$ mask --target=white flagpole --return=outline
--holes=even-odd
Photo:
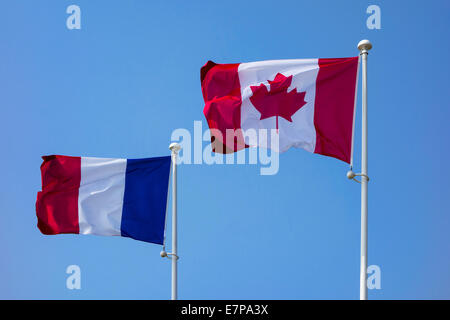
[[[172,274],[171,297],[172,300],[177,300],[178,296],[177,289],[177,262],[178,258],[177,251],[177,159],[178,153],[181,148],[179,144],[175,143],[171,143],[169,147],[171,151],[172,161],[172,220],[172,250],[171,254],[172,264]]]
[[[368,131],[367,98],[367,60],[368,52],[372,47],[370,40],[363,40],[358,43],[358,47],[362,60],[362,147],[361,170],[361,249],[360,272],[360,300],[367,300],[368,296],[367,287],[368,247],[368,180],[369,182],[368,173]]]

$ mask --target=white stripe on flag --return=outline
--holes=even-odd
[[[78,204],[79,234],[91,234],[108,236],[121,235],[121,224],[124,192],[125,190],[125,176],[127,164],[127,159],[112,159],[81,157],[81,179],[79,191]]]
[[[250,100],[252,93],[251,86],[257,86],[263,83],[270,89],[268,80],[273,80],[278,73],[280,73],[287,77],[293,76],[288,92],[297,89],[297,93],[305,92],[305,96],[304,100],[306,104],[292,116],[292,122],[278,116],[279,126],[279,143],[279,151],[283,152],[287,150],[291,147],[302,148],[310,152],[314,152],[316,143],[316,132],[314,124],[314,113],[317,75],[319,71],[318,59],[293,59],[289,60],[275,60],[245,63],[240,64],[238,70],[241,89],[242,104],[241,113],[241,126],[244,131],[251,128],[260,129],[275,129],[276,116],[261,120],[261,114],[253,105]],[[257,142],[259,146],[267,148],[271,146],[266,146],[263,139]]]

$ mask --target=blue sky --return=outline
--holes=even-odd
[[[200,120],[206,129],[198,69],[209,59],[220,63],[243,62],[273,59],[357,56],[356,43],[368,37],[374,46],[369,56],[369,261],[381,268],[381,290],[369,290],[370,299],[450,299],[450,284],[449,147],[449,53],[450,5],[448,1],[413,2],[409,1],[201,1],[39,1],[5,1],[0,12],[1,47],[0,52],[0,135],[2,179],[0,186],[0,299],[170,299],[170,261],[158,257],[161,247],[125,238],[69,235],[43,236],[36,227],[35,202],[40,185],[40,155],[49,154],[134,158],[168,155],[171,132],[178,127],[193,130],[194,120]],[[179,169],[179,298],[186,299],[359,299],[360,186],[346,179],[347,164],[337,160],[294,149],[280,155],[280,170],[276,176],[260,176],[258,165],[181,165]],[[66,289],[66,267],[79,264],[82,274],[82,290]],[[66,8],[73,3],[81,7],[81,30],[66,29]],[[366,8],[372,3],[381,6],[381,30],[368,30]],[[355,145],[355,168],[360,169],[360,104],[358,99]]]

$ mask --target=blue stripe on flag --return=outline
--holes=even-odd
[[[138,240],[159,244],[163,244],[167,199],[171,160],[170,156],[162,157],[140,159],[128,159],[127,164],[125,180],[125,186],[121,226],[121,235]]]

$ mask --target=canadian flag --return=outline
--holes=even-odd
[[[302,148],[308,151],[337,158],[350,164],[351,157],[358,71],[359,61],[357,56],[348,58],[276,60],[235,64],[219,64],[209,61],[201,68],[201,79],[202,91],[205,103],[204,113],[211,131],[212,151],[220,153],[235,152],[247,147],[255,146],[271,148],[271,144],[259,136],[265,129],[274,129],[278,142],[277,151],[284,152],[291,147]],[[249,130],[257,133],[257,139],[250,139]]]

